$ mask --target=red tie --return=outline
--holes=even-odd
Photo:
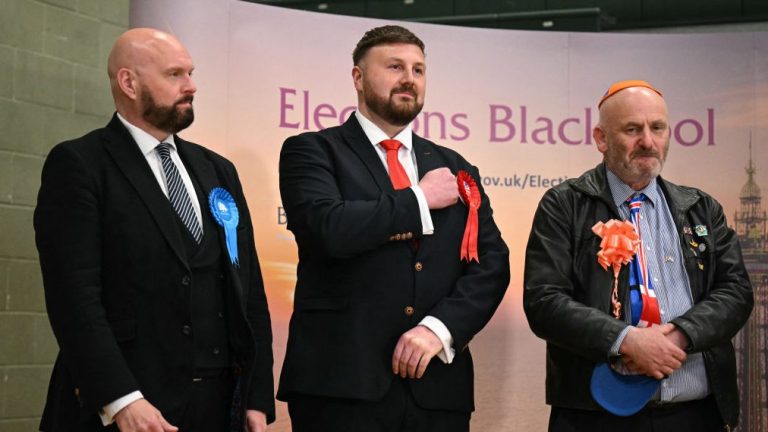
[[[384,140],[379,143],[386,151],[387,163],[390,179],[395,190],[405,189],[411,186],[409,178],[404,168],[398,159],[398,150],[402,145],[401,141],[389,139],[390,140]]]

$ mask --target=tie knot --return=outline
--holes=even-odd
[[[643,193],[636,193],[626,200],[631,205],[637,203],[637,205],[641,205],[646,199],[647,201],[647,196]]]
[[[638,213],[643,203],[647,198],[646,194],[640,193],[635,193],[626,201],[629,206],[630,212],[634,213]]]
[[[170,144],[165,142],[162,142],[156,146],[156,150],[161,157],[162,158],[166,158],[170,157]]]
[[[400,141],[392,139],[387,139],[389,140],[384,140],[379,143],[382,147],[383,148],[389,152],[390,151],[397,151],[403,145]]]

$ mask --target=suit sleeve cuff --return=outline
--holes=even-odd
[[[438,358],[444,363],[449,364],[452,362],[455,355],[455,351],[452,347],[453,342],[453,338],[450,332],[443,322],[434,316],[425,316],[419,324],[426,327],[434,333],[440,340],[444,349],[437,354]]]
[[[431,216],[426,198],[421,188],[417,185],[413,185],[411,188],[416,196],[418,203],[420,212],[420,216],[422,225],[422,235],[430,235],[434,233],[434,228]]]
[[[114,416],[121,410],[130,404],[140,399],[143,399],[143,394],[139,391],[134,391],[110,403],[103,407],[99,414],[103,425],[108,426],[114,422]]]

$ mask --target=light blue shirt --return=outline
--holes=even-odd
[[[678,232],[662,190],[655,178],[642,190],[636,191],[624,183],[615,174],[606,169],[608,182],[615,205],[623,219],[629,219],[629,207],[626,202],[634,193],[644,193],[648,198],[643,204],[640,211],[640,224],[643,235],[641,247],[645,248],[645,253],[648,270],[660,309],[662,325],[683,314],[693,306],[690,284],[684,265]],[[664,402],[679,402],[704,398],[710,393],[702,353],[695,353],[688,356],[682,367],[674,372],[667,378],[662,380],[660,389],[652,399]],[[620,346],[631,327],[629,326],[620,333],[611,350],[611,355],[617,355]],[[630,314],[626,315],[629,324]]]

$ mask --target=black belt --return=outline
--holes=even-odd
[[[679,402],[664,402],[655,400],[651,401],[646,405],[645,409],[652,410],[677,411],[691,408],[695,408],[697,406],[713,400],[713,397],[710,393],[706,398],[702,399]]]

